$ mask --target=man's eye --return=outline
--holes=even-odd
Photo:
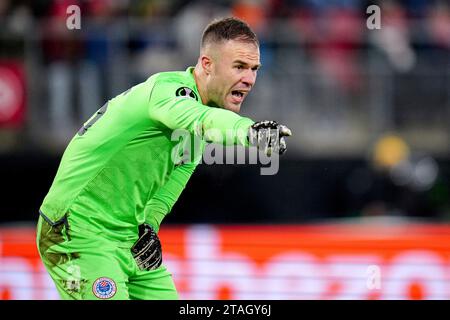
[[[243,66],[241,65],[239,65],[235,67],[239,70],[243,69]]]

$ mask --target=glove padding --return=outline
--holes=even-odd
[[[280,155],[282,155],[286,151],[287,147],[286,142],[284,136],[291,136],[292,134],[291,130],[286,126],[279,124],[275,121],[267,121],[263,121],[257,122],[250,126],[248,136],[250,146],[257,146],[261,150],[267,155],[270,156],[274,151]]]
[[[146,224],[139,225],[139,238],[134,244],[131,249],[132,254],[140,270],[153,270],[157,268],[161,265],[162,261],[162,249],[160,241],[158,236],[150,225]]]

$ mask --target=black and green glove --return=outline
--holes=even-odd
[[[161,243],[158,236],[151,226],[147,224],[143,224],[139,226],[139,238],[134,244],[131,249],[132,254],[140,270],[153,270],[157,268],[161,265],[162,261],[162,250]]]
[[[249,129],[248,136],[250,146],[255,146],[269,156],[274,152],[281,155],[286,151],[287,147],[285,139],[286,136],[291,136],[292,134],[291,130],[287,126],[279,124],[275,121],[266,121],[255,122]]]

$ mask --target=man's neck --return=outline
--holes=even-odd
[[[201,69],[200,68],[198,64],[197,64],[194,69],[193,71],[193,75],[197,88],[199,92],[202,103],[202,104],[207,105],[208,100],[206,90],[206,86],[205,75]]]

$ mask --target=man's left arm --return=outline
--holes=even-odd
[[[162,186],[158,190],[146,205],[144,210],[145,216],[145,222],[152,226],[156,233],[158,232],[160,224],[164,217],[169,213],[181,194],[194,171],[198,163],[191,162],[193,163],[188,163],[177,166],[171,174],[167,182]]]
[[[132,254],[140,270],[153,270],[161,266],[162,260],[162,249],[158,234],[159,229],[161,222],[170,211],[184,189],[189,179],[197,166],[198,162],[192,162],[177,166],[171,174],[167,182],[159,188],[155,195],[149,200],[144,209],[145,217],[145,223],[139,226],[139,238],[134,244],[131,249]]]

